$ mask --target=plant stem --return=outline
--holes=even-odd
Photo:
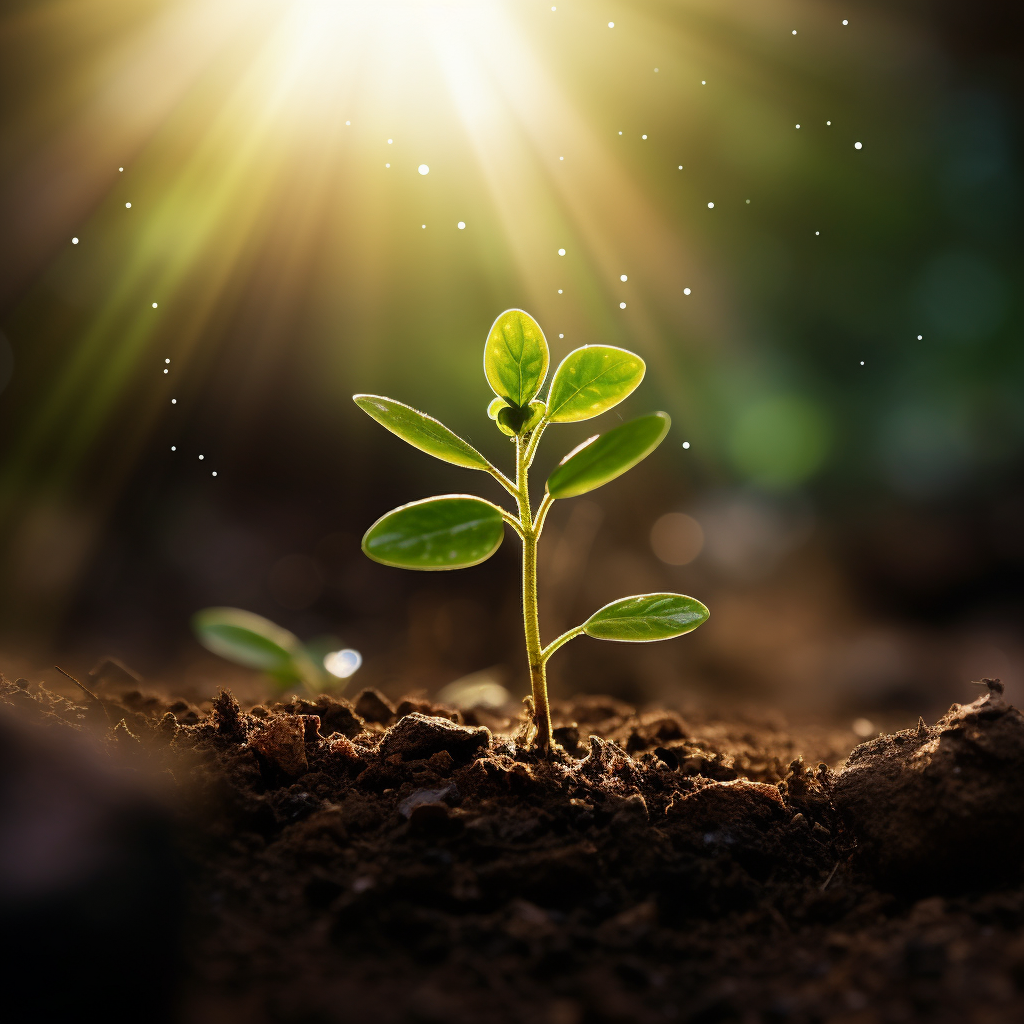
[[[517,472],[516,477],[517,499],[522,527],[523,552],[522,575],[524,630],[530,672],[537,746],[543,756],[548,757],[551,747],[551,723],[546,681],[545,661],[541,647],[537,595],[537,545],[539,530],[533,520],[528,489],[528,458],[535,450],[528,452],[521,439],[516,438]]]

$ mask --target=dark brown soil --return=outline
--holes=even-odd
[[[108,1019],[182,1020],[194,1024],[348,1021],[499,1024],[867,1022],[1013,1022],[1024,1020],[1024,717],[1002,701],[999,687],[937,722],[863,744],[851,753],[826,731],[793,735],[781,723],[685,721],[672,712],[638,714],[610,698],[581,698],[556,707],[557,734],[568,752],[551,763],[540,762],[502,733],[505,721],[408,700],[396,707],[374,692],[349,703],[325,697],[244,711],[226,694],[209,711],[131,693],[69,703],[39,688],[2,683],[0,697],[13,708],[0,722],[29,752],[7,762],[0,797],[5,815],[22,788],[71,773],[104,811],[97,820],[112,848],[101,874],[121,915],[115,958],[88,945],[89,922],[51,885],[51,922],[66,911],[83,937],[73,953],[54,946],[53,927],[33,937],[31,950],[4,947],[9,966],[31,973],[50,957],[94,964]],[[102,770],[88,786],[84,734],[91,725],[104,733]],[[82,970],[74,975],[82,1007],[98,995]],[[109,865],[124,867],[126,849],[132,865],[120,894]],[[161,792],[140,796],[139,778],[163,779]],[[0,925],[19,901],[0,890]],[[162,836],[180,852],[174,861],[153,836]],[[12,844],[0,827],[0,861]],[[36,1010],[52,995],[35,987]],[[49,723],[48,730],[30,730],[24,719]],[[25,922],[36,904],[21,900]]]

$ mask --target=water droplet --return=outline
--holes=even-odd
[[[344,649],[337,651],[331,652],[324,656],[323,661],[324,667],[329,673],[337,678],[348,678],[358,670],[362,663],[362,655],[355,649]]]
[[[430,169],[428,165],[424,164],[420,164],[418,167],[418,173],[424,176],[428,174]]]

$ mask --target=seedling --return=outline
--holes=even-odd
[[[290,631],[259,615],[242,609],[227,607],[213,607],[199,610],[192,618],[193,629],[199,642],[210,651],[237,664],[264,672],[282,689],[295,684],[304,684],[310,691],[318,692],[336,680],[348,678],[359,668],[362,659],[357,651],[349,649],[333,650],[337,645],[336,638],[326,637],[316,639],[304,644]]]
[[[493,555],[502,542],[506,523],[522,540],[522,602],[536,746],[545,757],[553,746],[545,664],[554,652],[581,633],[604,641],[647,642],[672,638],[693,630],[708,618],[708,608],[691,597],[666,592],[625,597],[600,608],[584,622],[543,646],[539,630],[537,595],[537,545],[553,501],[585,494],[619,477],[651,453],[666,436],[671,420],[663,411],[642,416],[588,440],[566,455],[547,479],[544,496],[534,512],[527,477],[547,425],[588,420],[614,407],[634,391],[645,374],[645,363],[639,356],[615,346],[585,346],[569,353],[555,371],[545,400],[537,399],[549,367],[549,348],[539,324],[523,310],[513,309],[502,313],[492,325],[484,347],[484,374],[495,395],[486,413],[515,444],[516,468],[513,481],[474,448],[434,418],[390,398],[360,394],[353,399],[363,411],[410,444],[448,463],[489,473],[516,500],[518,516],[476,495],[444,494],[403,505],[374,522],[362,539],[362,549],[369,558],[389,566],[423,570],[449,570],[477,565]]]

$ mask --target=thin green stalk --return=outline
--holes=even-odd
[[[546,682],[545,661],[541,648],[537,594],[537,548],[538,532],[533,521],[528,488],[528,449],[518,437],[516,443],[517,467],[516,483],[523,544],[523,571],[522,578],[524,629],[528,661],[530,670],[534,717],[537,732],[536,743],[543,756],[547,756],[551,748],[551,721]]]
[[[542,659],[545,663],[549,659],[551,655],[567,642],[584,632],[584,627],[581,625],[569,630],[557,638],[544,648],[541,653]]]

